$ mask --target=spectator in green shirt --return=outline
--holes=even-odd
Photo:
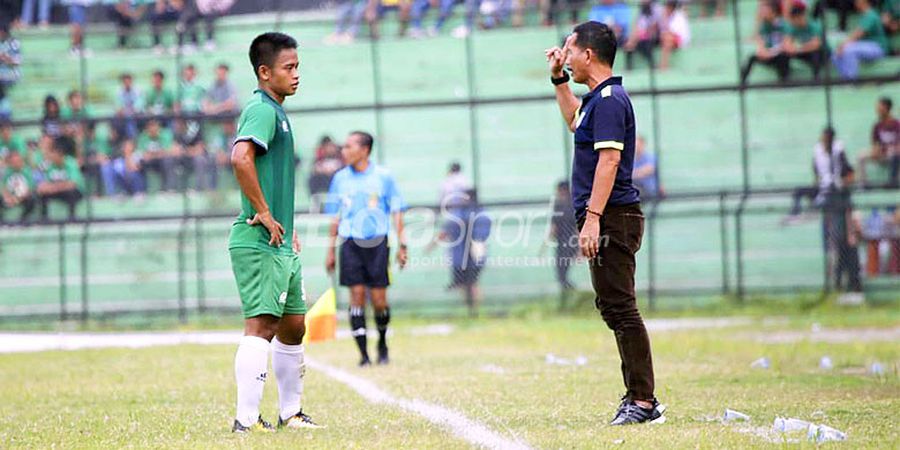
[[[172,131],[167,128],[163,128],[158,120],[150,119],[147,123],[145,128],[132,146],[129,140],[123,148],[123,155],[122,162],[116,165],[117,176],[124,181],[126,189],[131,193],[141,193],[145,191],[147,171],[153,170],[158,173],[161,179],[162,189],[166,191],[173,191],[175,184],[175,168],[177,160],[180,156],[180,148],[176,145]]]
[[[145,112],[147,115],[156,116],[170,115],[173,111],[175,102],[174,94],[168,89],[164,87],[165,75],[161,70],[155,70],[152,75],[152,87],[146,94],[144,102]]]
[[[856,7],[861,14],[856,28],[849,36],[837,49],[832,59],[837,71],[843,79],[852,80],[858,78],[860,62],[873,62],[885,57],[889,51],[889,44],[879,15],[870,5],[868,0],[855,0]]]
[[[93,185],[102,187],[102,195],[109,196],[116,194],[115,173],[113,169],[113,150],[109,136],[98,135],[96,128],[96,122],[90,121],[85,126],[85,132],[81,143],[82,165],[84,174],[93,181]],[[110,130],[113,135],[116,131]]]
[[[12,123],[9,121],[5,120],[0,122],[0,160],[5,160],[6,156],[9,152],[16,151],[21,154],[25,154],[27,150],[26,143],[21,137],[14,134]]]
[[[881,13],[882,24],[887,34],[894,35],[900,32],[900,0],[882,0]]]
[[[71,153],[71,147],[75,146],[70,137],[62,136],[55,139],[47,156],[48,160],[48,166],[44,175],[44,180],[37,185],[37,192],[40,200],[42,220],[48,220],[48,207],[51,200],[63,201],[68,207],[68,220],[74,220],[77,203],[83,198],[84,183],[77,160],[73,157],[67,155]]]
[[[65,124],[65,134],[77,140],[81,139],[84,131],[83,128],[85,122],[93,117],[93,112],[90,107],[85,105],[83,97],[80,91],[73,90],[68,93],[66,106],[62,107],[60,115]]]
[[[760,3],[760,25],[755,39],[757,48],[755,54],[751,56],[742,70],[741,75],[741,83],[745,84],[754,64],[759,63],[775,68],[779,81],[785,81],[789,73],[789,60],[782,47],[784,30],[784,25],[780,16],[780,4],[775,0],[770,0]]]
[[[176,112],[187,114],[198,113],[201,109],[203,100],[205,96],[205,91],[196,81],[196,69],[193,64],[189,64],[183,68],[181,84],[176,107]]]
[[[819,80],[821,70],[827,59],[829,50],[824,39],[822,28],[818,21],[808,19],[806,15],[806,8],[805,4],[797,2],[792,7],[789,14],[789,22],[785,29],[784,52],[792,59],[798,59],[810,66],[815,80]]]
[[[23,156],[19,151],[12,150],[4,158],[8,166],[3,178],[3,183],[0,192],[1,196],[0,201],[0,222],[4,221],[5,211],[21,206],[22,210],[19,220],[20,224],[26,222],[33,211],[36,204],[35,195],[35,185],[31,170],[25,163]]]

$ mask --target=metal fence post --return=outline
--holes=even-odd
[[[386,159],[386,139],[384,135],[383,110],[383,104],[380,68],[380,55],[378,47],[378,39],[371,38],[370,41],[370,54],[372,66],[372,72],[374,95],[375,129],[375,139],[380,145],[380,150],[375,153],[379,164],[383,164]]]
[[[651,210],[647,220],[648,250],[648,301],[650,310],[654,312],[656,305],[656,285],[655,236],[655,226],[659,202],[659,198],[654,198],[651,202]]]
[[[59,277],[60,289],[59,293],[60,307],[60,320],[65,321],[67,318],[67,291],[66,270],[65,265],[66,261],[65,242],[65,223],[58,223],[58,240],[59,262]]]
[[[747,192],[750,186],[749,177],[749,162],[747,134],[746,103],[746,86],[739,80],[738,86],[739,102],[740,128],[742,171],[743,191]],[[735,42],[736,67],[737,69],[739,78],[742,64],[741,38],[739,16],[739,4],[738,0],[732,0],[733,12],[733,19]]]
[[[185,272],[186,268],[185,258],[185,240],[187,221],[186,217],[182,219],[177,236],[177,260],[178,282],[178,309],[179,321],[185,324],[187,320],[186,301],[186,276]]]
[[[472,35],[470,32],[465,39],[466,69],[468,92],[468,109],[470,132],[470,144],[472,155],[473,185],[477,192],[480,185],[480,152],[478,134],[478,125],[476,105],[476,98],[477,92],[474,69],[475,64],[472,53]]]
[[[205,272],[204,249],[204,242],[202,230],[202,217],[195,217],[195,229],[196,273],[197,293],[198,311],[202,313],[206,311],[205,296]]]
[[[720,192],[719,199],[720,236],[721,257],[722,267],[722,294],[726,295],[730,292],[729,281],[729,270],[728,261],[729,255],[727,237],[727,219],[726,196],[726,192]]]
[[[90,221],[85,222],[80,241],[80,264],[81,286],[81,321],[86,324],[89,314],[89,299],[88,294],[89,288],[88,271],[88,251],[87,246],[90,228]]]
[[[738,301],[743,303],[745,294],[744,287],[743,243],[742,224],[742,216],[748,195],[746,192],[741,196],[739,204],[735,211],[735,240],[736,262],[736,289]]]

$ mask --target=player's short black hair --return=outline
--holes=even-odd
[[[296,49],[298,45],[295,39],[290,36],[283,33],[275,32],[267,32],[258,36],[252,41],[249,52],[249,58],[255,74],[258,76],[260,66],[264,65],[272,67],[280,51],[286,49]]]
[[[217,68],[223,69],[226,71],[230,71],[230,67],[227,63],[223,62],[222,62],[217,65]]]
[[[835,137],[836,133],[835,129],[830,125],[827,125],[823,130],[823,134],[827,136],[832,139]]]
[[[157,69],[153,71],[152,75],[160,77],[161,79],[165,79],[165,74],[162,70],[158,69]]]
[[[59,136],[54,139],[50,150],[65,155],[74,155],[76,151],[76,146],[75,142],[71,137],[67,136]]]
[[[610,67],[613,67],[617,49],[617,39],[613,30],[605,24],[597,22],[589,21],[576,26],[573,31],[576,35],[575,44],[579,47],[585,49],[590,49],[596,56],[598,60]]]
[[[455,161],[450,164],[449,171],[452,173],[457,173],[461,171],[461,165],[459,162]]]
[[[120,74],[120,80],[129,79],[133,79],[133,78],[132,74],[128,72],[125,72]]]
[[[368,149],[368,154],[371,154],[372,150],[374,146],[374,139],[372,135],[367,132],[361,131],[355,131],[350,134],[359,137],[360,141],[360,145]]]
[[[888,111],[892,110],[893,103],[890,97],[884,96],[879,99],[879,103],[884,104]]]

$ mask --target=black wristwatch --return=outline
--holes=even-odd
[[[558,78],[555,78],[551,76],[550,80],[553,85],[556,86],[569,82],[570,80],[569,74],[564,70],[562,76]]]

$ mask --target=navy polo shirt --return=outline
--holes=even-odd
[[[635,121],[633,108],[630,99],[622,85],[622,77],[611,77],[599,85],[592,91],[582,97],[582,104],[577,114],[575,136],[575,147],[572,174],[571,189],[576,219],[583,219],[590,198],[595,170],[599,160],[599,150],[604,149],[615,149],[622,152],[613,187],[607,206],[623,206],[640,202],[638,191],[632,181],[635,147]]]

